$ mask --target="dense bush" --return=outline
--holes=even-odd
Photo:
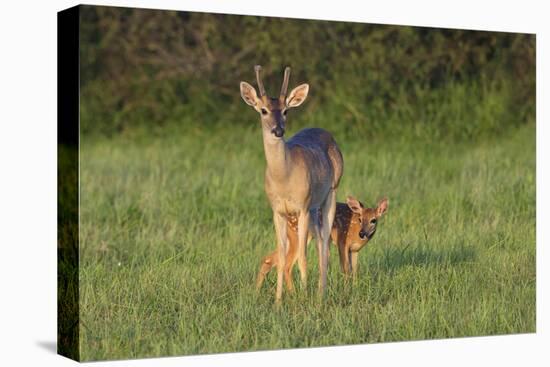
[[[416,136],[468,138],[485,133],[495,133],[507,127],[534,121],[535,108],[535,35],[323,21],[149,10],[125,8],[84,6],[81,15],[81,125],[84,133],[116,134],[138,128],[151,130],[195,122],[209,126],[221,121],[246,123],[250,116],[242,117],[244,109],[240,100],[238,84],[242,80],[254,82],[253,64],[264,64],[264,78],[268,92],[275,94],[279,89],[284,65],[292,65],[291,85],[305,81],[311,84],[311,98],[303,107],[308,118],[330,117],[344,131],[362,131],[372,134],[396,130],[409,132]]]

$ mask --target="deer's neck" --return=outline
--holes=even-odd
[[[289,151],[283,138],[279,139],[275,139],[271,136],[271,132],[264,132],[263,136],[264,148],[267,165],[267,169],[271,178],[278,180],[284,180],[288,175],[288,169]]]

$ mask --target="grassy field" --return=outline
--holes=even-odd
[[[391,139],[354,139],[335,133],[345,159],[345,170],[338,196],[340,202],[350,193],[371,206],[382,196],[389,197],[389,209],[370,245],[359,255],[359,275],[355,284],[346,284],[339,272],[336,248],[332,246],[327,297],[321,304],[316,297],[317,274],[315,245],[308,248],[309,285],[290,296],[285,293],[283,306],[279,311],[273,306],[275,277],[272,273],[259,295],[254,292],[254,281],[261,257],[274,249],[274,233],[269,206],[263,190],[264,158],[259,125],[233,129],[226,124],[213,130],[196,124],[170,135],[133,138],[126,137],[82,139],[81,158],[80,342],[82,360],[129,358],[411,340],[531,332],[535,332],[535,126],[523,125],[498,136],[474,142],[422,141]],[[298,122],[288,136],[299,130]]]

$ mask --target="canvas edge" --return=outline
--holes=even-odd
[[[79,38],[80,6],[76,6],[57,12],[57,161],[58,165],[57,176],[58,209],[57,218],[58,233],[57,240],[57,354],[80,362],[80,342],[79,281]]]

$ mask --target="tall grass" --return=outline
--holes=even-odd
[[[208,127],[197,121],[174,124],[168,133],[135,130],[114,138],[90,137],[81,140],[80,355],[86,360],[254,350],[530,332],[535,332],[535,130],[532,122],[517,121],[505,131],[461,139],[422,133],[422,118],[437,118],[456,134],[466,128],[477,134],[480,119],[492,120],[490,130],[506,117],[500,113],[504,94],[478,100],[476,105],[465,86],[451,90],[440,110],[430,103],[402,118],[405,122],[400,130],[400,116],[371,118],[366,110],[343,112],[325,110],[313,116],[310,112],[292,115],[289,136],[304,126],[315,125],[332,131],[344,154],[345,172],[337,195],[340,202],[350,193],[370,205],[383,195],[390,199],[389,209],[372,242],[359,256],[359,277],[353,284],[345,282],[338,269],[336,250],[332,248],[327,297],[323,303],[316,298],[317,264],[315,246],[308,246],[309,283],[307,289],[285,296],[281,310],[273,308],[275,279],[272,275],[257,295],[253,285],[261,257],[274,248],[274,232],[269,205],[263,191],[264,158],[257,116],[243,104],[242,119],[251,122],[233,126],[230,120]],[[392,134],[370,133],[378,124],[390,124]],[[340,127],[340,119],[353,122],[350,129]]]

